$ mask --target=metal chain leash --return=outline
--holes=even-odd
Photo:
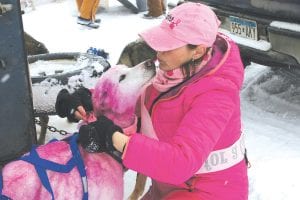
[[[68,134],[70,134],[70,133],[64,130],[60,130],[53,126],[51,126],[47,125],[47,129],[51,132],[56,133],[58,133],[64,136]],[[35,118],[35,123],[41,126],[41,121]]]

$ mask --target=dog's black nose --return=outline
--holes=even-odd
[[[149,60],[148,59],[145,63],[145,65],[148,69],[148,66],[150,68],[151,67],[155,68],[155,60],[153,59]]]

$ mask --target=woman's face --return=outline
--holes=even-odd
[[[190,61],[193,57],[195,54],[195,50],[188,48],[187,44],[186,46],[181,47],[173,50],[165,51],[160,52],[162,51],[157,52],[157,56],[159,63],[159,68],[164,71],[167,71],[172,70],[178,68],[188,61]]]

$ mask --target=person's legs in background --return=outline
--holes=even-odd
[[[161,3],[162,3],[163,13],[166,14],[167,10],[167,0],[162,0]]]
[[[76,0],[77,8],[78,8],[78,12],[80,12],[80,10],[83,0]]]
[[[100,0],[95,0],[94,3],[92,10],[92,18],[94,22],[99,23],[101,22],[101,19],[96,19],[96,14],[99,6]]]
[[[148,0],[147,3],[148,9],[148,13],[146,14],[144,14],[144,18],[155,18],[160,16],[163,15],[166,9],[164,8],[166,8],[164,4],[164,0]]]
[[[76,0],[77,5],[80,15],[77,20],[77,23],[83,25],[93,28],[98,28],[99,26],[100,25],[96,23],[101,21],[99,19],[97,20],[95,19],[95,15],[97,11],[99,4],[100,0]]]

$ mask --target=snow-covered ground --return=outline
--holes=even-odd
[[[271,67],[261,66],[253,63],[246,68],[244,87],[241,95],[242,103],[242,117],[248,152],[248,157],[252,165],[249,169],[250,193],[249,200],[295,200],[300,198],[300,129],[300,93],[299,85],[294,85],[293,81],[287,82],[277,73],[273,73]],[[115,0],[109,0],[109,8],[101,8],[97,15],[102,21],[99,29],[89,29],[76,24],[76,10],[75,0],[68,0],[52,1],[40,0],[44,2],[36,5],[36,10],[26,12],[22,17],[25,31],[46,45],[50,52],[84,52],[90,47],[102,48],[110,54],[109,62],[115,65],[124,46],[130,42],[138,38],[138,33],[143,30],[159,23],[161,19],[146,20],[141,17],[142,13],[134,14]],[[53,116],[50,119],[49,125],[72,132],[76,131],[76,126],[69,124],[63,119]],[[129,170],[125,175],[125,196],[129,195],[135,181],[135,173]],[[58,136],[57,134],[49,133],[47,139]]]

